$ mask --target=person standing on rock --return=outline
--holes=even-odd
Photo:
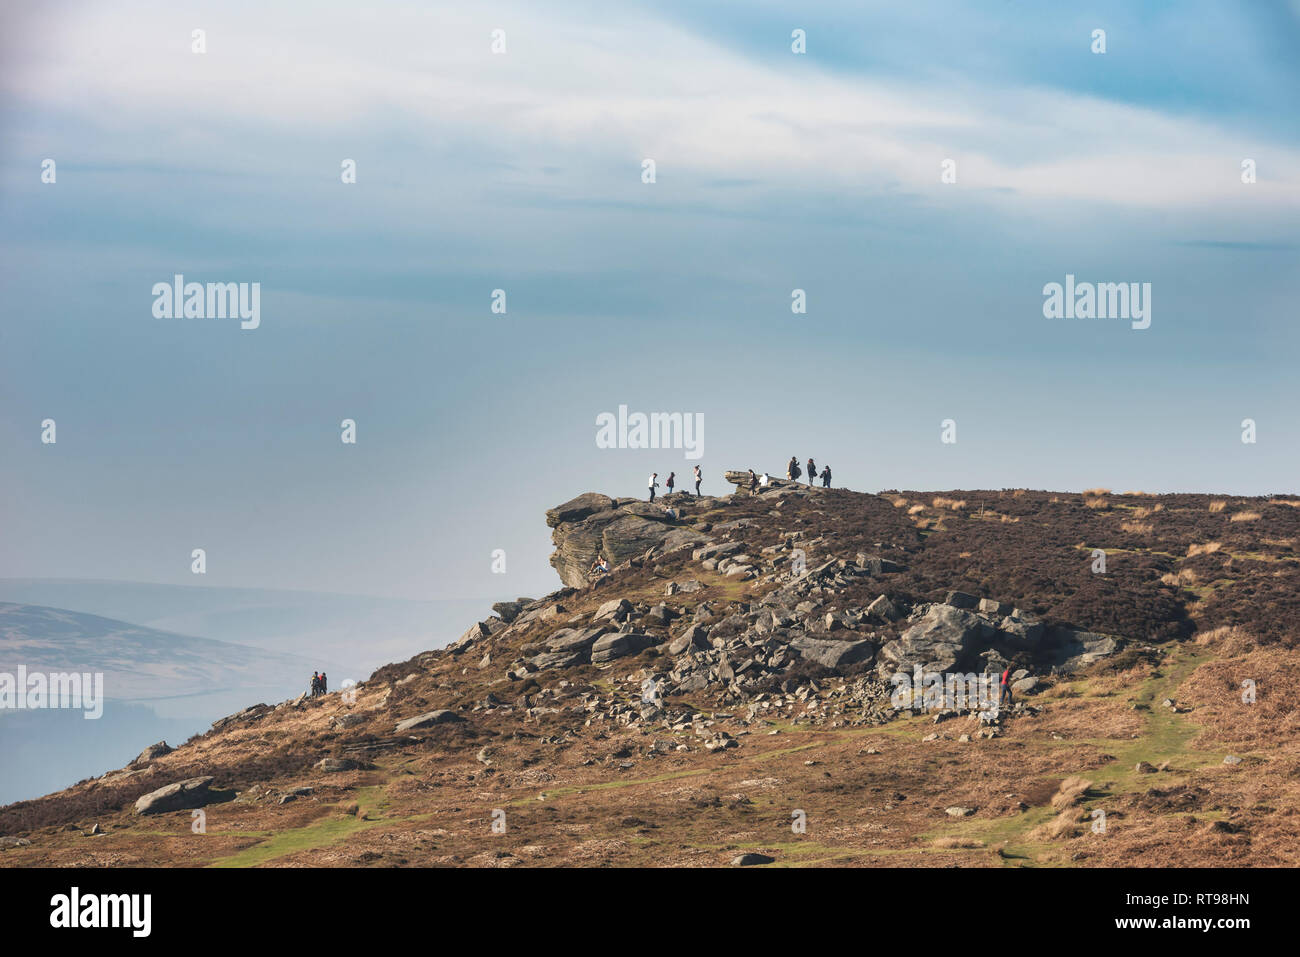
[[[797,457],[791,456],[790,460],[787,466],[787,480],[794,481],[800,473],[799,466],[797,462]]]
[[[655,491],[658,486],[657,477],[657,472],[651,474],[648,479],[649,497],[649,501],[653,502],[655,498]]]
[[[808,484],[811,486],[815,484],[818,474],[814,460],[811,456],[807,462],[807,472]]]
[[[701,497],[700,487],[702,480],[702,473],[700,467],[697,465],[693,467],[693,476],[695,485],[695,489],[697,497]]]
[[[323,695],[328,693],[327,677],[323,670],[320,674],[320,693]]]
[[[310,690],[310,696],[314,697],[319,694],[320,684],[319,672],[314,671],[311,679]]]
[[[831,471],[829,466],[825,466],[821,474],[822,482],[822,486],[825,488],[831,488]]]
[[[749,471],[749,489],[752,494],[756,494],[758,485],[758,479],[752,468]]]
[[[1005,701],[1008,707],[1013,706],[1013,698],[1011,684],[1011,667],[1009,664],[1001,676],[999,707],[1000,709]]]
[[[675,472],[670,472],[670,473],[666,481],[666,494],[673,494],[675,482]]]

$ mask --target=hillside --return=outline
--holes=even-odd
[[[148,751],[126,769],[0,811],[4,865],[726,865],[752,853],[746,863],[912,866],[1288,864],[1300,863],[1300,761],[1286,689],[1300,671],[1294,610],[1300,594],[1300,499],[1015,491],[868,494],[778,483],[754,496],[743,473],[727,473],[739,490],[723,498],[676,495],[651,503],[588,493],[547,512],[562,588],[542,598],[502,602],[451,646],[383,667],[349,693],[249,707],[171,751]],[[1014,674],[1014,705],[897,699],[897,676],[1001,674]],[[204,806],[207,833],[192,834],[190,808]],[[614,565],[609,575],[589,577],[598,554]],[[154,792],[187,781],[178,795]]]

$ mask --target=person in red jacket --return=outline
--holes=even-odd
[[[1013,702],[1012,698],[1011,679],[1011,668],[1009,664],[1001,676],[999,708],[1005,702],[1008,706],[1012,706]]]

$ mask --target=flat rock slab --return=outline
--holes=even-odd
[[[396,731],[400,732],[447,723],[464,722],[464,718],[452,711],[445,709],[440,709],[400,721],[396,726]]]

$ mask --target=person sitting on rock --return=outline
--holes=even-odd
[[[695,489],[697,497],[701,497],[700,488],[702,480],[702,473],[700,468],[697,464],[693,469],[693,476],[695,485]]]
[[[657,472],[651,474],[648,479],[649,497],[649,501],[653,502],[655,498],[655,491],[658,486],[657,477]]]
[[[674,490],[675,480],[675,472],[671,472],[666,480],[666,494],[672,495]]]
[[[808,483],[811,487],[815,483],[818,473],[815,464],[814,459],[810,457],[807,463],[807,471]]]
[[[821,475],[822,481],[822,486],[825,488],[831,488],[831,471],[829,466],[825,466],[822,471]]]
[[[609,571],[609,566],[607,560],[602,556],[598,556],[589,570],[590,574],[595,575],[607,574]]]

